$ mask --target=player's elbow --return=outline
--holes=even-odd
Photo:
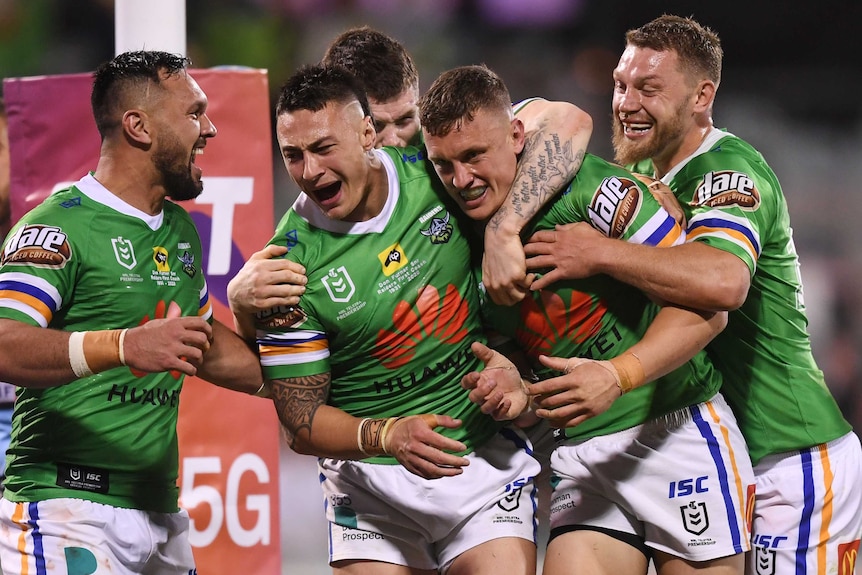
[[[740,269],[726,270],[716,275],[711,283],[711,292],[714,300],[710,308],[717,310],[732,311],[737,309],[743,305],[747,297],[750,285],[750,277],[747,266]]]

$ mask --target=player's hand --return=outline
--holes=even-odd
[[[164,319],[154,319],[127,331],[124,340],[123,348],[126,366],[148,373],[154,373],[175,370],[188,375],[195,375],[212,341],[212,328],[206,320],[196,316],[181,317],[181,309],[175,302],[171,302]]]
[[[670,188],[660,180],[641,174],[634,174],[634,176],[647,186],[652,195],[665,211],[667,211],[681,227],[686,228],[685,215],[677,199]]]
[[[385,440],[385,451],[393,456],[409,471],[426,479],[435,479],[448,476],[460,475],[463,471],[463,467],[469,465],[469,460],[465,457],[454,455],[453,452],[462,452],[467,448],[464,444],[437,433],[433,428],[440,427],[453,429],[461,426],[461,421],[445,415],[423,414],[399,418],[387,432]]]
[[[615,369],[608,361],[598,361],[580,358],[569,358],[551,357],[542,355],[539,359],[546,366],[564,374],[532,384],[528,389],[537,408],[536,415],[549,421],[550,425],[557,428],[573,427],[588,419],[606,411],[621,394]]]
[[[285,246],[270,245],[253,254],[228,285],[228,299],[232,312],[236,314],[251,314],[280,306],[293,306],[299,303],[301,295],[305,292],[307,280],[304,266],[282,257],[288,250]]]
[[[619,240],[611,240],[585,222],[557,225],[554,230],[544,230],[534,233],[523,247],[527,257],[526,264],[528,269],[543,269],[548,271],[531,283],[530,289],[534,291],[545,288],[562,279],[578,279],[592,276],[599,273],[596,262],[605,242]]]
[[[485,233],[485,248],[482,264],[482,282],[487,292],[495,303],[502,305],[513,305],[523,299],[528,291],[533,278],[532,274],[527,274],[524,251],[519,235],[505,232],[493,226],[487,226]]]
[[[525,411],[529,404],[529,398],[525,392],[520,373],[514,364],[501,354],[478,342],[473,342],[471,349],[478,359],[485,364],[483,370],[469,373],[462,377],[461,386],[470,391],[469,396],[470,401],[479,406],[481,411],[499,421],[508,421],[516,419]]]

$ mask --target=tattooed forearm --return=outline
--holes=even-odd
[[[491,219],[488,225],[497,228],[507,219],[515,217],[520,220],[520,227],[532,218],[549,199],[555,196],[576,174],[583,160],[585,148],[574,150],[570,140],[561,141],[559,134],[539,132],[527,135],[523,152],[519,161],[508,204],[504,204]]]
[[[297,437],[302,433],[310,439],[314,416],[318,408],[326,403],[330,386],[331,378],[329,373],[304,377],[274,380],[272,388],[272,395],[279,419],[283,426],[288,443],[292,449],[296,447]]]

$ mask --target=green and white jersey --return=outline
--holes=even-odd
[[[608,276],[601,275],[584,279],[555,282],[550,288],[529,294],[518,307],[502,307],[485,301],[488,321],[503,334],[513,338],[531,359],[536,374],[542,379],[560,374],[541,366],[538,355],[608,359],[618,356],[640,340],[660,309],[639,291]],[[539,230],[552,229],[558,224],[587,222],[607,236],[654,246],[670,246],[683,243],[684,231],[658,203],[644,185],[621,167],[587,154],[577,175],[564,192],[529,225],[527,236]],[[711,398],[719,390],[721,378],[701,351],[691,360],[676,370],[619,398],[606,412],[565,431],[567,437],[581,439],[613,433]]]
[[[472,271],[470,246],[456,206],[452,205],[421,150],[386,148],[375,152],[385,168],[388,181],[388,198],[380,214],[364,223],[328,219],[303,193],[281,221],[271,242],[289,247],[287,257],[306,266],[308,281],[299,308],[275,309],[258,316],[258,334],[262,366],[267,379],[281,379],[331,372],[329,404],[357,417],[384,417],[426,413],[444,414],[464,420],[460,429],[438,431],[465,443],[469,452],[492,436],[500,426],[471,403],[460,382],[463,375],[482,366],[469,350],[472,341],[484,341],[480,318],[477,280]],[[368,461],[395,464],[395,458],[379,457]]]
[[[6,240],[0,261],[0,317],[46,328],[73,331],[131,328],[164,316],[169,303],[177,302],[183,314],[211,319],[212,313],[201,263],[201,242],[190,216],[180,207],[167,201],[161,214],[152,217],[120,201],[89,174],[70,188],[52,195],[21,219]],[[178,463],[176,422],[183,375],[178,373],[143,374],[126,367],[119,367],[63,385],[44,389],[20,388],[15,408],[11,445],[7,453],[6,498],[20,503],[55,498],[78,498],[119,507],[165,512],[176,512]]]
[[[679,199],[688,219],[688,241],[700,241],[738,256],[748,265],[752,275],[751,286],[746,300],[740,309],[730,312],[728,326],[707,348],[714,363],[724,376],[723,392],[735,413],[755,464],[765,455],[806,448],[838,438],[851,430],[826,385],[812,355],[796,251],[793,242],[786,201],[777,178],[762,156],[748,143],[729,133],[714,129],[694,154],[680,163],[663,178]],[[648,162],[634,166],[638,171],[653,175],[653,166]]]

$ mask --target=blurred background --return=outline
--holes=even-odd
[[[397,38],[411,51],[421,74],[420,89],[426,89],[439,72],[457,65],[485,63],[505,79],[515,100],[536,96],[574,102],[593,115],[594,130],[589,152],[611,159],[610,130],[611,72],[623,47],[624,32],[665,12],[694,17],[720,34],[725,54],[723,78],[715,107],[715,122],[758,147],[780,178],[788,201],[800,258],[815,354],[842,409],[857,431],[862,430],[861,358],[862,331],[862,232],[862,199],[855,187],[862,181],[862,72],[856,47],[862,2],[827,0],[813,3],[644,1],[596,0],[186,0],[188,53],[196,68],[236,65],[268,69],[272,101],[282,83],[299,65],[318,61],[332,38],[350,26],[367,24]],[[90,72],[114,54],[114,1],[105,0],[0,0],[0,77]],[[311,575],[326,573],[327,541],[314,460],[283,449],[281,507],[284,574]],[[290,206],[296,194],[274,149],[276,219]]]

